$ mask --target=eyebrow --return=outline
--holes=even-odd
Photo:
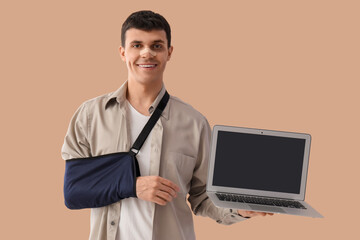
[[[155,40],[154,43],[166,43],[162,40]]]
[[[139,44],[144,42],[137,40],[133,40],[135,41],[130,42],[130,44]],[[161,43],[165,44],[166,43],[162,40],[156,40],[152,42],[155,43]]]
[[[138,44],[143,42],[141,41],[139,41],[135,40],[129,43],[132,44]]]

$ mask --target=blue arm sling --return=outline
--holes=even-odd
[[[93,208],[106,206],[125,198],[136,197],[136,178],[141,175],[136,155],[139,151],[144,143],[147,137],[158,120],[162,112],[166,106],[169,99],[169,95],[166,91],[165,94],[133,145],[129,152],[121,152],[85,158],[78,158],[66,160],[64,183],[64,191],[65,205],[70,209],[74,209]]]

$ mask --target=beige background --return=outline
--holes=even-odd
[[[360,26],[359,1],[195,1],[65,1],[34,0],[30,1],[8,1],[0,3],[1,113],[1,224],[0,239],[87,239],[89,230],[89,210],[69,211],[63,204],[62,186],[64,170],[64,163],[60,156],[61,145],[72,114],[83,101],[117,89],[127,77],[126,68],[118,56],[121,24],[131,12],[143,9],[151,9],[164,15],[172,25],[174,53],[165,74],[165,83],[168,91],[194,106],[207,117],[211,125],[220,124],[310,133],[313,137],[306,199],[326,217],[321,219],[280,215],[254,219],[231,226],[219,225],[209,218],[195,217],[197,239],[359,239],[359,213],[359,106]]]

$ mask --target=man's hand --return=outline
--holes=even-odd
[[[238,214],[239,214],[243,217],[248,217],[263,216],[269,215],[271,216],[275,214],[271,213],[259,212],[249,211],[241,210],[237,210]]]
[[[136,181],[136,193],[138,198],[144,200],[156,203],[160,205],[165,205],[177,196],[177,192],[180,190],[178,186],[172,182],[168,180],[158,176],[146,176],[142,177],[138,177]]]

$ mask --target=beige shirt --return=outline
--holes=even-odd
[[[228,225],[245,219],[238,215],[230,209],[226,209],[215,207],[206,194],[206,186],[211,130],[206,118],[189,105],[175,97],[171,96],[169,101],[160,118],[152,130],[150,162],[150,175],[156,175],[168,179],[178,185],[180,189],[178,196],[165,206],[156,205],[153,217],[153,240],[174,239],[190,240],[195,239],[193,220],[191,211],[196,215],[211,217],[219,223]],[[129,151],[130,143],[126,114],[126,99],[127,81],[117,91],[87,101],[81,105],[75,113],[70,123],[62,149],[62,158],[66,159],[96,156],[109,153]],[[114,240],[119,222],[121,207],[121,201],[104,207],[91,209],[91,221],[90,240],[101,239]],[[150,115],[154,110],[165,92],[164,86],[149,109]],[[186,197],[191,206],[191,210],[186,201]]]

